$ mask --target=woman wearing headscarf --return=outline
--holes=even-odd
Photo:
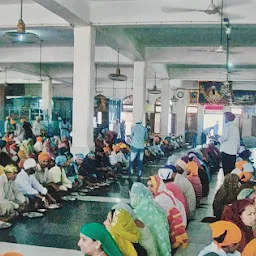
[[[255,208],[253,204],[253,200],[249,199],[245,199],[243,200],[238,200],[232,203],[231,205],[225,206],[221,219],[224,220],[229,221],[237,225],[240,229],[242,233],[242,237],[238,249],[241,253],[242,252],[246,245],[254,238],[252,228],[253,225],[255,225],[256,219],[256,212]]]
[[[208,168],[204,166],[202,162],[201,162],[193,152],[189,153],[188,155],[190,163],[192,161],[196,163],[198,167],[198,175],[200,179],[202,186],[202,197],[204,197],[208,195],[209,193],[209,186],[210,174]]]
[[[171,181],[173,181],[172,176],[175,171],[176,173],[176,167],[173,165],[165,165],[165,166],[160,168],[158,171],[158,175],[165,185],[166,189],[172,192],[175,197],[176,198],[182,203],[186,212],[186,215],[190,214],[189,213],[187,201],[183,194],[183,193],[179,187],[175,184]]]
[[[200,204],[200,201],[202,197],[202,186],[201,181],[198,175],[198,168],[197,164],[193,161],[189,161],[187,164],[187,171],[188,175],[187,177],[189,181],[190,181],[194,189],[196,197],[197,206],[201,205]]]
[[[238,226],[231,222],[227,221],[217,221],[217,222],[210,224],[210,226],[212,231],[212,235],[213,241],[211,244],[207,246],[200,252],[198,256],[232,256],[230,255],[236,256],[240,256],[241,254],[237,250],[239,243],[241,240],[242,235],[240,230]]]
[[[247,244],[242,253],[242,256],[256,256],[256,239],[251,240],[248,244]]]
[[[229,112],[225,112],[224,115],[225,120],[225,124],[223,130],[223,136],[219,138],[219,141],[221,145],[220,147],[222,162],[223,170],[225,175],[231,172],[235,167],[236,156],[240,146],[240,137],[239,130],[235,122],[235,116],[233,113]]]
[[[186,213],[183,204],[175,197],[171,191],[167,190],[162,180],[157,176],[150,176],[148,183],[148,189],[152,192],[155,201],[161,208],[165,213],[167,217],[170,229],[170,237],[173,249],[178,247],[185,248],[187,244],[188,237],[186,231],[186,226],[187,222]]]
[[[173,183],[178,186],[181,190],[183,194],[186,199],[188,206],[189,212],[189,216],[192,217],[193,216],[196,209],[196,197],[194,189],[191,183],[191,182],[182,174],[187,173],[187,166],[185,162],[183,160],[179,159],[176,162],[176,171],[173,172],[172,177]]]
[[[213,212],[217,219],[220,220],[225,205],[231,204],[233,202],[237,200],[237,196],[240,190],[241,185],[240,184],[238,175],[234,174],[227,174],[222,185],[217,192],[214,199],[213,204]]]
[[[78,243],[78,245],[83,253],[87,256],[95,256],[93,255],[102,256],[123,256],[121,252],[117,246],[111,235],[106,229],[104,226],[98,223],[88,223],[83,226],[80,231],[80,239]]]
[[[130,192],[131,204],[138,219],[150,228],[151,231],[157,244],[158,256],[171,256],[171,247],[169,237],[169,227],[167,219],[164,212],[160,209],[152,199],[152,195],[148,189],[141,183],[135,182],[132,187]]]
[[[148,256],[158,256],[156,242],[150,229],[150,228],[141,221],[137,219],[135,212],[133,210],[128,204],[124,203],[118,203],[120,204],[116,204],[112,209],[121,209],[126,210],[130,214],[136,225],[138,229],[140,234],[139,237],[139,243],[146,251]]]
[[[122,209],[113,209],[108,213],[107,218],[104,222],[104,225],[106,228],[110,233],[124,256],[129,256],[146,255],[144,254],[140,254],[136,251],[135,246],[136,243],[138,246],[139,238],[139,231],[136,225],[131,216],[126,210]]]

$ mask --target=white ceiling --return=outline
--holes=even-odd
[[[43,40],[44,54],[44,66],[52,75],[58,68],[58,75],[61,79],[60,71],[64,66],[63,73],[69,74],[70,81],[72,76],[73,34],[73,25],[84,25],[90,22],[97,27],[96,52],[96,62],[103,71],[98,74],[104,78],[107,73],[115,68],[117,59],[116,50],[120,48],[121,56],[121,66],[123,66],[123,73],[127,72],[130,79],[132,79],[133,69],[133,60],[146,60],[149,66],[147,77],[152,79],[155,71],[162,79],[167,77],[190,80],[207,79],[226,79],[223,71],[226,59],[224,54],[219,54],[207,51],[216,49],[219,45],[219,30],[220,16],[207,14],[196,10],[206,10],[211,0],[33,0],[24,0],[24,20],[27,27],[27,31],[35,33]],[[230,17],[230,21],[233,27],[231,45],[232,51],[240,54],[231,54],[230,58],[235,70],[240,71],[231,75],[232,79],[239,81],[248,80],[256,80],[255,72],[256,64],[256,19],[255,11],[256,7],[256,0],[224,0],[224,15]],[[0,0],[0,51],[1,55],[0,65],[22,64],[38,65],[38,46],[32,45],[14,45],[9,43],[1,37],[5,31],[16,30],[16,25],[19,18],[20,0]],[[218,6],[222,0],[215,0],[214,4]],[[225,33],[224,38],[223,46],[225,46]],[[192,12],[183,8],[192,9]],[[14,76],[20,72],[14,72]]]

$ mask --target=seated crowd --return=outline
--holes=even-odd
[[[209,192],[209,184],[213,174],[219,170],[221,163],[221,158],[219,150],[214,144],[206,145],[200,149],[194,149],[182,157],[173,151],[185,147],[181,137],[175,138],[171,136],[162,140],[158,135],[146,140],[145,155],[148,150],[153,157],[149,161],[156,161],[163,156],[170,156],[167,164],[159,169],[157,175],[148,177],[147,186],[140,182],[134,182],[130,189],[130,204],[119,204],[110,209],[103,224],[99,223],[87,223],[80,229],[80,238],[78,245],[84,254],[90,256],[98,255],[116,256],[120,255],[129,256],[171,256],[178,248],[182,249],[187,247],[189,239],[186,228],[189,222],[194,217],[203,197],[207,196]],[[73,156],[70,152],[70,142],[64,138],[61,139],[57,136],[50,136],[45,133],[37,137],[33,132],[23,141],[18,140],[13,132],[7,133],[0,142],[0,224],[10,221],[26,212],[36,211],[49,208],[50,204],[55,204],[67,199],[72,192],[83,192],[105,186],[129,171],[129,145],[124,141],[117,140],[115,133],[109,131],[95,138],[95,150],[86,155],[80,154]],[[213,204],[215,220],[211,225],[213,242],[202,250],[199,255],[236,255],[251,256],[255,254],[256,218],[255,202],[256,194],[253,183],[255,176],[249,150],[243,148],[237,159],[236,167],[231,173],[226,175],[224,182],[216,194]]]

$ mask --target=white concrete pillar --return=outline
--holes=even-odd
[[[52,118],[52,97],[53,93],[52,86],[52,80],[50,78],[46,78],[42,83],[42,109],[47,116],[48,116],[48,120],[47,121],[51,122]]]
[[[94,147],[93,130],[93,117],[94,99],[94,95],[95,63],[95,45],[96,31],[94,27],[90,26],[85,26],[81,27],[74,27],[74,60],[73,95],[73,116],[72,139],[72,153],[81,153],[86,154]]]
[[[139,62],[134,62],[134,76],[133,95],[133,118],[134,122],[141,120],[145,126],[145,107],[146,101],[145,103],[146,97],[146,66],[145,62],[141,61]]]
[[[178,102],[174,103],[173,101],[173,113],[177,114],[176,115],[176,126],[175,131],[176,135],[183,135],[184,138],[185,130],[185,125],[186,113],[185,109],[187,104],[187,94],[188,93],[184,92],[184,97],[178,99]],[[178,79],[171,79],[170,81],[170,85],[172,93],[171,94],[171,98],[174,94],[177,99],[177,88],[181,88],[182,86],[182,80]]]
[[[5,120],[5,86],[1,84],[0,87],[0,120]]]
[[[161,93],[161,110],[160,132],[162,137],[164,137],[168,135],[169,134],[170,122],[170,85],[169,80],[162,80]]]

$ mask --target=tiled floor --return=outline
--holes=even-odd
[[[79,200],[72,202],[64,202],[64,207],[61,209],[48,211],[43,218],[37,219],[24,219],[16,223],[9,229],[0,231],[0,253],[9,250],[17,250],[24,253],[25,256],[40,255],[81,255],[81,253],[73,250],[78,250],[77,243],[79,235],[79,229],[84,223],[94,221],[103,222],[109,210],[115,204],[121,202],[129,202],[129,195],[128,193],[130,184],[125,177],[109,187],[105,187],[91,193],[87,196],[78,197]],[[195,219],[190,222],[188,227],[189,241],[189,245],[187,249],[182,251],[178,250],[175,255],[180,256],[196,256],[201,249],[210,242],[211,236],[208,224],[200,221],[207,216],[212,216],[212,210],[211,205],[216,188],[216,184],[220,184],[222,178],[220,174],[217,181],[217,176],[214,177],[210,187],[210,195],[202,201],[203,205],[196,212]],[[155,164],[146,168],[142,182],[146,183],[146,177],[155,173],[164,162],[160,162],[159,164]],[[59,249],[36,247],[38,246],[60,248],[69,250],[57,250]]]

